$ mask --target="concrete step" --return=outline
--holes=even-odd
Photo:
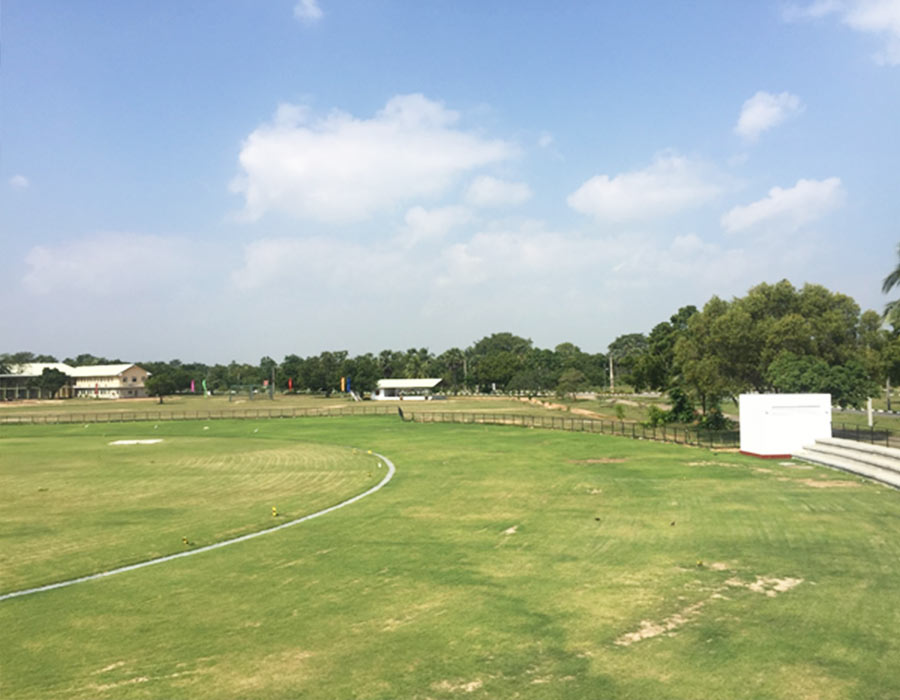
[[[818,443],[839,446],[854,450],[893,458],[900,462],[900,449],[879,445],[872,444],[848,439],[838,438],[822,438],[815,441]]]
[[[840,444],[836,444],[829,440],[817,440],[815,444],[803,448],[807,452],[815,453],[853,460],[877,467],[900,473],[900,454],[893,456],[867,450],[858,449],[854,446],[849,446],[843,443],[848,441],[844,441]],[[900,453],[900,449],[895,452]]]
[[[900,489],[900,472],[884,468],[854,459],[811,450],[804,448],[794,454],[794,458],[799,459],[824,466],[841,470],[881,482]]]

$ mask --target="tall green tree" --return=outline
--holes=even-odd
[[[648,348],[647,339],[643,333],[630,333],[618,336],[608,347],[608,352],[613,362],[613,372],[616,382],[633,383],[633,371]]]
[[[743,297],[727,302],[715,297],[688,322],[687,332],[676,342],[675,363],[690,394],[708,406],[711,399],[733,396],[745,391],[786,391],[788,386],[796,386],[793,375],[811,376],[808,361],[797,358],[813,358],[816,369],[826,368],[836,396],[846,397],[846,402],[857,402],[859,393],[870,389],[879,371],[876,318],[871,314],[862,314],[852,298],[809,283],[798,290],[786,280],[773,284],[761,284],[754,287]],[[777,360],[776,370],[769,370]]]
[[[188,381],[189,381],[180,369],[166,368],[152,374],[145,380],[144,384],[147,395],[158,397],[160,404],[164,403],[164,397],[174,394],[185,389]]]
[[[558,396],[570,396],[575,399],[578,391],[585,389],[587,386],[587,379],[583,372],[574,367],[570,367],[564,370],[560,376],[556,389]]]
[[[444,387],[454,392],[456,392],[464,386],[467,367],[464,352],[460,349],[455,347],[447,350],[435,358],[436,374],[442,377]]]
[[[677,383],[674,371],[674,349],[678,338],[686,331],[688,320],[699,311],[694,305],[682,307],[666,322],[662,322],[654,326],[647,338],[647,351],[639,357],[633,370],[633,381],[636,389],[648,388],[653,390],[664,391]]]
[[[884,279],[882,285],[882,292],[886,294],[890,293],[894,288],[900,286],[900,245],[897,246],[898,262],[896,266]],[[883,318],[896,327],[900,327],[900,298],[887,303],[885,309]]]
[[[702,312],[694,315],[688,320],[686,330],[676,341],[673,360],[675,369],[680,375],[682,389],[696,402],[700,404],[704,414],[717,406],[719,402],[731,392],[733,387],[729,383],[723,364],[723,360],[717,352],[717,326],[728,311],[728,303],[714,296],[704,307]]]
[[[36,381],[41,390],[42,395],[46,395],[52,398],[55,398],[60,389],[71,381],[68,376],[56,368],[44,368],[41,375]]]
[[[495,385],[498,390],[503,390],[515,374],[523,369],[527,358],[532,349],[532,341],[507,332],[493,334],[478,341],[467,351],[467,359],[470,377],[484,390],[491,390]]]

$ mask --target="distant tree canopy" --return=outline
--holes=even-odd
[[[90,366],[114,364],[121,364],[121,360],[117,359],[111,359],[99,356],[95,356],[88,353],[78,354],[75,358],[66,358],[63,362],[68,365],[76,367],[83,366]]]
[[[0,354],[0,365],[4,366],[8,369],[22,364],[35,363],[52,363],[57,361],[55,357],[51,355],[40,354],[36,354],[32,352],[23,351],[12,353],[4,353]]]
[[[898,256],[898,260],[897,264],[894,268],[884,279],[882,285],[882,293],[887,294],[900,285],[900,246],[899,244],[897,250]],[[884,319],[893,325],[895,328],[900,327],[900,298],[887,303],[884,312]]]
[[[233,362],[226,364],[185,363],[179,360],[138,362],[152,373],[146,384],[149,394],[160,397],[188,390],[192,381],[215,392],[273,381],[275,389],[328,394],[339,390],[343,376],[355,392],[371,392],[380,378],[441,377],[444,392],[510,392],[529,396],[555,391],[567,397],[583,389],[609,387],[609,358],[614,364],[617,385],[630,384],[636,391],[651,390],[668,393],[673,409],[659,415],[683,421],[698,405],[705,413],[714,410],[721,400],[748,391],[828,391],[839,404],[858,405],[887,381],[900,385],[900,326],[885,330],[883,316],[873,311],[862,312],[852,298],[809,283],[798,289],[786,281],[754,286],[745,296],[727,301],[714,296],[699,310],[693,305],[680,307],[668,320],[658,323],[647,333],[622,334],[608,345],[608,354],[584,352],[573,342],[561,342],[551,349],[536,347],[532,340],[505,331],[487,335],[466,348],[454,347],[436,355],[423,346],[351,356],[346,350],[328,350],[312,356],[286,355],[280,363],[266,355],[257,364]],[[55,362],[54,356],[20,352],[0,354],[0,368],[33,362]],[[86,353],[65,360],[74,365],[112,364],[117,361]],[[896,286],[900,277],[892,273],[884,282]],[[54,375],[46,390],[61,380]]]
[[[678,382],[706,411],[727,396],[733,397],[742,392],[786,391],[788,386],[807,385],[797,377],[811,377],[813,363],[818,370],[827,369],[833,386],[843,400],[854,406],[871,387],[874,378],[855,368],[861,366],[866,350],[860,334],[861,320],[859,307],[849,296],[829,291],[818,285],[807,284],[798,290],[784,280],[773,285],[763,283],[751,289],[746,296],[729,302],[713,297],[700,312],[689,317],[686,327],[675,343],[673,363]]]

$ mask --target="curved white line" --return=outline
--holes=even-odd
[[[164,556],[98,573],[34,588],[20,590],[0,595],[0,601],[65,587],[151,566],[180,558],[188,557],[248,540],[302,523],[332,512],[356,502],[378,491],[392,479],[396,470],[394,464],[386,457],[378,453],[371,453],[385,462],[388,468],[388,473],[379,483],[366,491],[330,507],[288,522],[262,530],[195,549]]]

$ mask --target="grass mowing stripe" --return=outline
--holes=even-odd
[[[384,461],[388,468],[388,472],[380,482],[366,491],[330,507],[276,526],[192,550],[169,555],[98,573],[69,580],[0,595],[0,601],[52,590],[135,570],[225,547],[284,529],[335,511],[358,501],[378,491],[392,479],[396,470],[393,462],[383,455],[373,452],[372,454]]]

